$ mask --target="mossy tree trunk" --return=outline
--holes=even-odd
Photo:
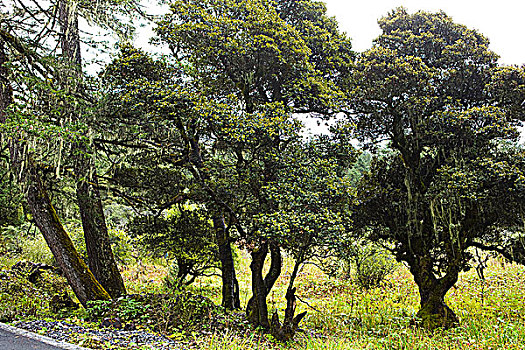
[[[57,215],[49,197],[41,181],[37,168],[33,162],[29,160],[26,165],[28,174],[27,189],[27,200],[34,220],[37,226],[42,233],[55,259],[62,270],[69,283],[82,305],[87,306],[87,301],[98,300],[109,300],[110,296],[97,280],[76,250],[69,236],[63,227]]]
[[[86,145],[82,144],[75,144],[73,148],[74,168],[77,181],[76,195],[82,222],[89,266],[95,277],[110,295],[115,298],[126,293],[125,286],[114,257],[107,228],[103,207],[101,200],[97,175],[93,158],[88,152]],[[70,72],[70,80],[66,79],[65,88],[75,91],[81,83],[81,66],[80,41],[78,25],[78,16],[72,4],[66,0],[62,0],[59,4],[59,13],[61,32],[61,46],[64,59],[72,66],[68,68]]]
[[[126,289],[112,250],[102,205],[98,188],[98,182],[94,173],[90,180],[82,177],[78,180],[76,194],[81,216],[89,266],[96,278],[111,296],[113,298],[126,294]],[[81,164],[75,167],[78,176],[80,170],[85,168],[88,163],[84,160],[77,160]],[[85,176],[89,176],[86,172],[82,172]]]
[[[215,233],[219,251],[219,259],[221,263],[222,291],[222,301],[221,305],[225,308],[231,310],[240,308],[240,304],[239,287],[236,275],[233,257],[230,242],[230,238],[224,220],[224,216],[222,215],[215,214],[213,218]]]
[[[411,264],[410,269],[413,275],[419,290],[420,298],[420,309],[416,315],[421,321],[421,326],[428,329],[442,328],[447,329],[457,326],[460,323],[457,317],[450,307],[446,304],[444,299],[446,294],[454,285],[457,281],[459,273],[457,268],[452,267],[447,271],[446,275],[440,278],[436,278],[433,272],[432,265],[432,259],[427,256],[418,258],[416,263]]]
[[[28,153],[23,151],[24,146],[12,139],[8,138],[12,170],[17,173],[26,189],[27,202],[36,225],[42,233],[54,257],[80,302],[85,306],[89,300],[109,300],[110,296],[95,278],[76,250],[70,238],[61,223],[51,202],[50,198],[43,185],[37,167]],[[8,61],[3,41],[0,39],[0,123],[4,123],[6,119],[6,109],[13,101],[13,93],[9,81],[9,72],[5,65]]]
[[[268,315],[267,297],[281,273],[282,267],[282,258],[280,248],[277,243],[265,241],[252,251],[252,261],[250,265],[252,276],[252,297],[248,302],[246,311],[247,317],[251,324],[257,327],[261,327],[266,330],[270,330],[270,325]],[[263,279],[263,273],[264,263],[268,254],[268,250],[270,250],[271,261],[270,268],[266,276]]]

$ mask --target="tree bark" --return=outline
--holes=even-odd
[[[250,266],[252,277],[252,298],[248,301],[247,308],[247,317],[252,325],[261,327],[265,329],[269,329],[269,325],[266,298],[266,288],[263,277],[263,269],[265,260],[268,253],[268,243],[264,242],[260,247],[255,249],[251,252],[252,260]]]
[[[89,266],[96,278],[113,298],[126,294],[125,286],[114,257],[111,245],[100,195],[99,186],[95,166],[85,144],[73,144],[74,169],[77,181],[76,195],[82,222]],[[81,66],[80,41],[78,25],[78,15],[67,0],[62,0],[59,5],[59,12],[61,31],[61,46],[64,59],[71,64],[71,81],[66,81],[65,88],[75,90],[81,81]]]
[[[278,341],[287,342],[293,339],[294,336],[302,319],[306,316],[307,312],[305,311],[295,316],[296,306],[296,298],[295,294],[296,290],[294,286],[295,279],[296,279],[301,265],[303,262],[301,257],[296,262],[292,273],[289,282],[286,294],[287,306],[285,310],[285,314],[282,325],[280,322],[277,310],[274,313],[271,320],[271,333]]]
[[[56,260],[77,297],[83,306],[87,306],[87,301],[96,300],[109,300],[110,296],[98,281],[89,269],[76,250],[69,236],[63,227],[56,213],[49,197],[43,185],[39,175],[38,170],[33,161],[29,160],[26,165],[28,173],[27,200],[34,220],[37,226],[42,233]]]
[[[430,257],[418,258],[419,261],[409,268],[412,273],[419,290],[420,296],[420,309],[416,315],[421,321],[421,326],[428,329],[444,328],[445,329],[453,328],[459,324],[459,320],[453,311],[445,303],[444,298],[449,289],[454,285],[458,278],[459,273],[455,268],[450,269],[444,277],[437,279],[432,272],[432,263]]]
[[[37,226],[42,233],[54,257],[80,302],[85,306],[89,300],[110,300],[109,295],[95,278],[76,250],[70,238],[61,223],[41,180],[37,167],[28,154],[24,153],[20,144],[11,138],[6,141],[9,142],[10,158],[13,170],[18,174],[20,182],[25,184],[28,205]],[[5,65],[8,61],[3,41],[0,41],[0,123],[4,123],[6,119],[6,109],[13,101],[13,94],[8,78],[8,70]]]
[[[250,265],[252,276],[252,296],[247,305],[246,312],[248,320],[256,327],[261,327],[266,330],[270,330],[270,325],[268,315],[267,297],[276,281],[280,275],[282,267],[282,260],[280,248],[276,243],[263,242],[260,246],[252,251],[252,261]],[[271,257],[271,265],[266,277],[263,278],[263,271],[264,263],[268,253],[268,249],[270,249]]]
[[[231,310],[240,308],[239,285],[236,276],[235,267],[228,234],[223,215],[214,215],[213,220],[216,238],[219,250],[219,259],[221,263],[222,289],[222,301],[221,305],[225,308]]]
[[[113,298],[126,294],[125,286],[113,254],[107,228],[96,177],[95,173],[90,179],[82,177],[78,180],[76,193],[82,222],[87,255],[90,268],[96,278]],[[89,176],[89,170],[85,167],[90,167],[88,163],[82,155],[77,155],[75,170],[77,177],[80,175]]]

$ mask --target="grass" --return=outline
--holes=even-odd
[[[299,299],[297,312],[309,311],[301,325],[304,331],[298,333],[295,342],[285,345],[275,343],[269,336],[253,331],[242,333],[228,331],[221,333],[196,332],[191,340],[196,348],[213,350],[218,349],[415,349],[458,350],[463,349],[525,349],[525,267],[492,258],[484,272],[485,279],[481,280],[475,270],[462,273],[456,286],[447,294],[446,301],[462,321],[460,326],[451,330],[429,332],[412,325],[419,306],[419,296],[412,277],[402,264],[378,288],[363,290],[354,279],[337,279],[327,276],[318,268],[312,265],[304,266],[295,282]],[[165,292],[164,279],[167,273],[166,261],[152,259],[148,262],[139,262],[123,267],[122,273],[130,294]],[[285,258],[282,273],[268,299],[270,311],[277,310],[282,315],[285,305],[285,293],[292,266],[291,260]],[[190,288],[191,292],[206,296],[216,304],[220,304],[221,294],[220,278],[216,277],[199,278]],[[238,252],[237,269],[240,288],[241,303],[245,306],[251,294],[249,258],[244,252]],[[28,310],[37,310],[29,317],[45,317],[46,306],[24,297],[10,301],[14,294],[4,293],[0,295],[0,304]],[[3,263],[9,267],[10,262],[4,259]],[[4,313],[12,312],[6,308]]]
[[[525,275],[525,267],[492,259],[485,271],[485,280],[481,280],[474,269],[462,274],[456,286],[447,294],[446,301],[461,319],[460,327],[447,331],[441,330],[430,332],[411,325],[419,306],[419,296],[413,278],[404,266],[400,265],[380,287],[370,290],[360,289],[355,281],[330,278],[314,266],[305,266],[296,283],[297,294],[303,302],[298,303],[298,312],[305,310],[309,312],[301,325],[305,332],[298,335],[296,343],[277,348],[308,349],[439,349],[445,350],[464,349],[525,349],[525,287],[523,283]],[[202,342],[202,349],[266,349],[272,344],[257,338],[253,339],[227,334],[223,336],[216,335]],[[284,310],[284,295],[292,265],[286,259],[283,272],[269,298],[270,309]],[[194,291],[207,296],[216,302],[220,302],[220,283],[218,279],[205,278],[199,281],[192,287]],[[241,258],[238,265],[241,299],[245,303],[250,294],[248,260]]]

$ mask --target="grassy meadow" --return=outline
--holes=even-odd
[[[297,311],[309,311],[301,325],[303,332],[298,333],[295,344],[277,345],[265,336],[250,334],[236,334],[232,332],[195,337],[201,349],[415,349],[459,349],[525,349],[525,267],[505,262],[499,259],[491,259],[487,264],[483,281],[474,268],[460,276],[460,280],[447,296],[446,301],[462,321],[460,326],[451,330],[430,332],[414,326],[414,316],[418,309],[419,297],[416,286],[407,268],[400,264],[379,287],[364,291],[353,279],[337,279],[329,277],[314,265],[305,265],[296,283],[298,298]],[[131,293],[138,293],[161,287],[168,269],[146,264],[133,266],[123,272]],[[289,275],[292,269],[291,261],[285,259],[283,272],[269,297],[269,306],[282,312],[286,306],[284,297]],[[193,292],[201,294],[220,304],[220,281],[218,277],[198,279],[190,288]],[[249,260],[241,254],[237,268],[241,292],[241,302],[245,304],[251,295],[250,288]]]
[[[353,274],[347,278],[331,278],[314,265],[304,265],[296,282],[298,300],[296,312],[307,311],[307,315],[300,325],[302,329],[291,344],[278,344],[269,337],[248,327],[225,327],[220,331],[198,329],[183,334],[175,333],[171,335],[174,339],[181,340],[190,348],[209,349],[434,349],[442,350],[479,349],[525,349],[525,267],[509,263],[498,258],[489,258],[483,273],[485,278],[481,279],[475,268],[461,274],[458,282],[445,299],[461,320],[460,326],[454,329],[429,332],[414,325],[414,318],[419,306],[419,295],[412,277],[405,266],[399,263],[378,287],[367,290],[361,287]],[[69,313],[51,313],[48,305],[49,295],[39,294],[43,284],[35,286],[30,283],[14,284],[6,278],[0,278],[0,321],[9,322],[24,319],[62,319],[70,322],[85,323],[86,311],[82,309]],[[164,293],[168,291],[164,281],[169,271],[165,260],[133,256],[133,252],[122,257],[122,272],[129,294]],[[41,238],[37,235],[35,239],[23,242],[18,255],[0,257],[0,263],[6,272],[20,258],[38,262],[51,263],[51,256]],[[292,260],[285,258],[282,273],[269,297],[270,312],[278,310],[282,319],[285,303],[284,297],[292,267]],[[200,278],[187,288],[191,293],[203,295],[218,305],[221,300],[221,284],[218,276]],[[251,295],[249,256],[240,250],[237,255],[237,270],[240,287],[241,304],[245,305]],[[65,280],[49,280],[45,282],[52,288],[66,288]]]

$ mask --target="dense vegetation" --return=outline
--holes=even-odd
[[[0,320],[54,316],[80,318],[112,326],[140,327],[187,340],[196,332],[216,331],[238,347],[250,347],[255,336],[266,345],[290,342],[288,346],[320,346],[324,335],[330,348],[344,348],[344,338],[359,346],[366,331],[379,338],[393,330],[401,337],[396,347],[407,348],[418,337],[435,332],[472,336],[462,323],[481,332],[492,325],[477,324],[474,315],[490,311],[490,317],[516,323],[516,315],[501,315],[501,289],[487,294],[486,270],[511,285],[521,267],[498,268],[495,258],[524,263],[525,152],[519,144],[519,128],[525,119],[525,68],[500,66],[484,35],[456,23],[444,13],[413,13],[399,7],[378,21],[382,31],[371,49],[357,54],[323,4],[313,0],[171,0],[165,14],[154,19],[155,42],[166,54],[151,52],[131,44],[132,23],[152,21],[134,1],[102,1],[95,8],[86,1],[9,1],[0,18],[0,259],[5,266],[0,285]],[[94,32],[82,32],[78,24],[85,21],[119,39],[111,59],[105,60],[96,76],[86,72],[87,61],[80,45],[90,44],[96,51],[103,48]],[[444,299],[452,292],[460,294],[459,286],[481,283],[481,305],[464,307],[471,299]],[[308,136],[302,121],[310,117],[327,126],[327,132]],[[301,325],[310,336],[292,343]],[[309,307],[312,315],[296,311],[298,301]],[[148,268],[162,270],[164,283]],[[240,333],[253,339],[238,345]],[[430,346],[446,348],[446,344],[430,341]],[[158,283],[140,285],[142,277]],[[13,294],[14,286],[31,285]],[[473,265],[481,282],[473,280]],[[512,337],[499,344],[514,345]],[[342,301],[351,294],[352,306]],[[380,299],[393,305],[385,310]],[[67,282],[74,297],[63,287]],[[419,306],[413,300],[417,289]]]

